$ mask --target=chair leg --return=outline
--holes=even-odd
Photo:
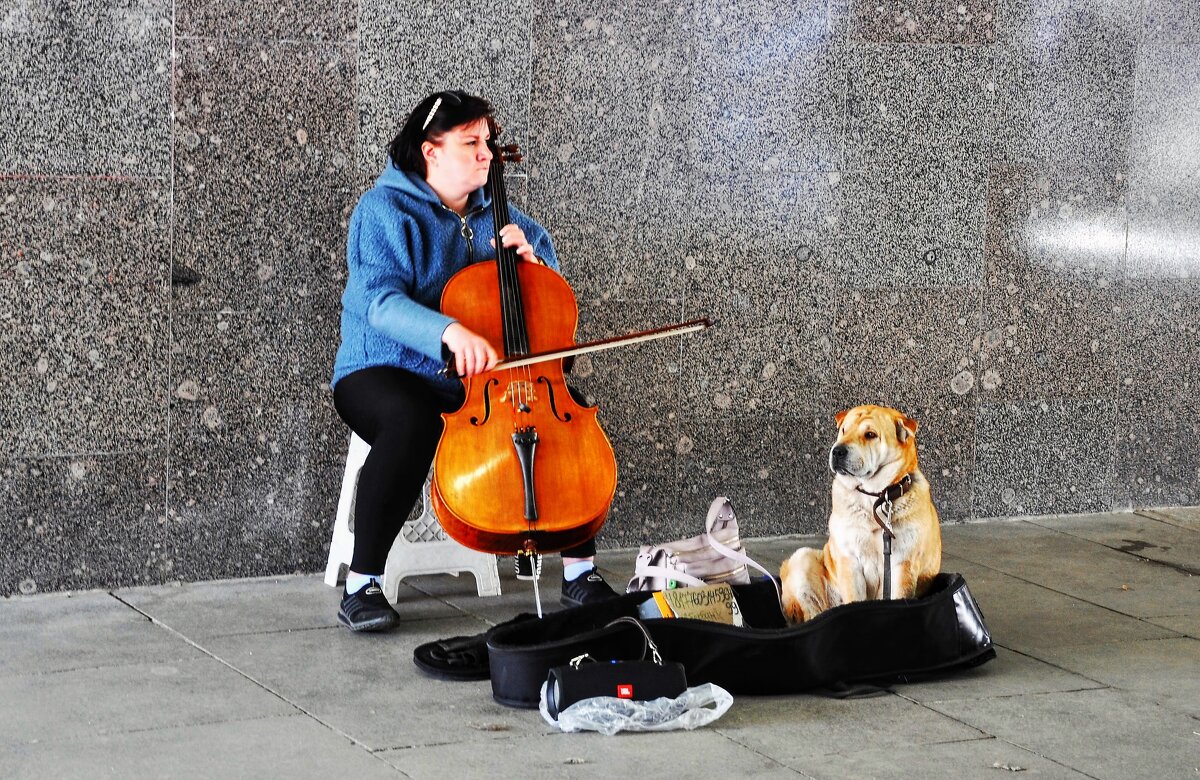
[[[404,577],[422,574],[447,573],[455,576],[464,571],[474,574],[478,596],[495,596],[501,593],[500,580],[495,556],[465,548],[447,536],[433,514],[429,497],[429,483],[427,479],[423,492],[424,510],[420,518],[402,530],[389,552],[383,579],[383,593],[393,604],[398,600],[400,582]],[[358,477],[370,449],[367,443],[352,433],[324,579],[326,584],[335,587],[344,582],[353,557],[354,539],[352,524]]]
[[[326,568],[324,582],[331,587],[336,587],[344,581],[353,557],[354,535],[351,525],[353,517],[358,477],[370,448],[368,444],[352,433],[347,458]]]

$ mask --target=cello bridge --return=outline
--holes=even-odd
[[[530,411],[529,405],[537,400],[534,384],[526,380],[516,380],[508,383],[503,400],[512,404],[517,411],[526,412]]]

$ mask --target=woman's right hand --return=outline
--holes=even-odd
[[[469,377],[491,370],[499,361],[499,355],[487,340],[457,322],[449,324],[443,333],[442,340],[454,355],[456,371],[460,377]]]

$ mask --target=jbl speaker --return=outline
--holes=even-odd
[[[596,697],[609,697],[632,700],[646,701],[664,697],[675,698],[687,689],[684,667],[679,663],[658,663],[648,660],[597,662],[558,666],[550,669],[546,687],[547,710],[556,721],[560,712],[580,700]]]

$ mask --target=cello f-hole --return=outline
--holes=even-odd
[[[555,401],[555,396],[553,386],[549,380],[544,376],[539,376],[537,381],[546,385],[549,402],[552,412],[557,419],[564,422],[569,422],[572,418],[571,412],[565,412],[562,416],[558,412]]]
[[[498,379],[492,378],[485,383],[484,392],[484,400],[485,410],[484,417],[481,421],[477,416],[472,416],[469,420],[470,424],[474,426],[480,426],[484,424],[490,419],[491,413],[491,408],[490,389],[492,384],[498,384]]]

